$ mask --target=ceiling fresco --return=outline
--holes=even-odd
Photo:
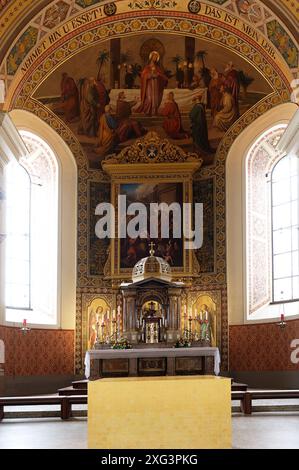
[[[111,153],[117,153],[148,132],[156,131],[161,138],[168,138],[188,152],[196,152],[204,158],[205,164],[212,164],[219,144],[224,135],[235,122],[254,105],[274,90],[255,68],[250,66],[242,57],[207,41],[198,40],[180,35],[152,34],[145,33],[136,36],[103,42],[100,46],[93,46],[66,61],[45,80],[35,92],[34,97],[45,105],[68,125],[84,149],[91,168],[100,168],[102,160]],[[115,68],[111,67],[111,60],[115,63]],[[185,56],[189,46],[188,57]]]

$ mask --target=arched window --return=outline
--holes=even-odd
[[[5,276],[6,320],[10,322],[20,322],[25,317],[30,323],[51,325],[57,323],[57,299],[59,226],[58,222],[59,206],[58,190],[59,170],[57,159],[49,146],[41,139],[35,135],[26,131],[19,131],[28,149],[28,155],[22,158],[19,163],[13,162],[8,165],[6,171],[6,221]]]
[[[272,252],[273,260],[272,267],[273,291],[272,293],[274,302],[282,302],[299,300],[299,198],[298,194],[299,190],[299,161],[298,157],[290,155],[284,157],[273,167],[271,183],[272,195]]]
[[[298,157],[290,155],[282,157],[277,150],[277,145],[285,130],[286,125],[278,125],[269,130],[257,139],[247,155],[246,164],[246,279],[247,309],[248,319],[257,319],[270,318],[282,313],[287,313],[284,306],[280,308],[280,304],[299,301],[299,233],[298,228],[299,206],[298,196],[299,180],[299,162]],[[295,307],[287,310],[290,315],[296,314]]]

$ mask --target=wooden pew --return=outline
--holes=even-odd
[[[81,396],[45,396],[23,397],[0,397],[0,421],[4,419],[4,406],[21,406],[44,405],[60,405],[60,413],[61,419],[65,420],[69,419],[72,415],[72,404],[87,404],[87,395]]]
[[[242,412],[246,415],[251,415],[253,410],[252,403],[253,400],[264,400],[295,399],[299,398],[299,390],[251,390],[253,391],[241,392],[232,392],[232,400],[240,400]]]

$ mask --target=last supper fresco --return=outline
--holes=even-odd
[[[204,159],[204,165],[210,165],[214,163],[218,146],[225,134],[235,122],[255,104],[273,91],[271,85],[242,57],[226,48],[214,44],[208,41],[180,35],[158,34],[145,34],[107,41],[91,47],[75,55],[54,71],[41,85],[35,94],[35,98],[48,107],[66,123],[84,148],[91,169],[101,168],[101,162],[109,155],[117,153],[150,131],[155,131],[163,138],[167,138],[175,144],[180,146],[187,152],[195,152]]]

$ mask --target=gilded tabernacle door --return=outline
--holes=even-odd
[[[116,209],[115,216],[115,238],[111,240],[110,254],[105,273],[108,278],[119,280],[131,280],[133,268],[139,260],[148,256],[150,242],[154,243],[156,256],[163,258],[171,266],[173,278],[186,281],[194,275],[192,250],[188,250],[184,239],[183,214],[184,203],[193,203],[192,183],[193,179],[193,174],[200,169],[203,161],[196,153],[186,153],[179,147],[172,144],[166,139],[162,139],[154,132],[149,132],[146,136],[134,142],[132,146],[125,148],[120,154],[107,157],[102,164],[103,169],[111,176],[111,204]],[[158,227],[155,235],[151,232],[152,226],[150,222],[153,204],[164,207],[163,212],[167,212],[166,203],[169,210],[169,233],[167,237],[161,235],[161,217],[158,218]],[[143,211],[142,216],[146,223],[146,228],[142,236],[129,236],[126,229],[134,222],[135,217],[141,214],[135,203],[142,203]],[[177,237],[177,229],[179,225],[181,236]],[[175,203],[176,211],[171,210]]]

